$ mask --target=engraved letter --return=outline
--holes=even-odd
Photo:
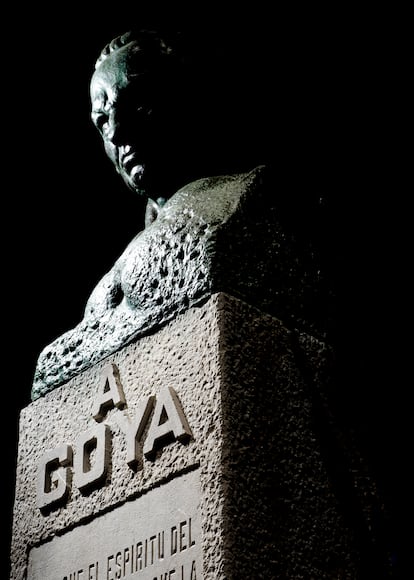
[[[96,562],[89,565],[88,576],[88,580],[97,580],[98,578],[98,563]],[[93,576],[92,574],[93,572]]]
[[[149,540],[150,541],[151,557],[151,566],[154,562],[154,555],[155,551],[154,549],[154,545],[156,538],[156,536],[151,536]]]
[[[176,394],[173,388],[169,387],[162,390],[160,394],[158,395],[154,412],[147,437],[144,446],[144,455],[150,459],[154,456],[156,450],[167,442],[177,439],[182,442],[187,441],[191,436],[191,431]]]
[[[111,560],[113,561],[115,556],[111,555],[107,557],[107,573],[106,580],[115,580],[114,576],[112,574],[113,572]]]
[[[99,391],[93,405],[92,414],[93,418],[98,422],[102,421],[106,415],[107,411],[115,406],[121,409],[125,406],[126,402],[117,366],[114,363],[104,368],[100,378]]]
[[[173,526],[171,529],[171,555],[174,555],[177,551],[177,530],[176,526]]]
[[[122,568],[121,564],[122,560],[122,554],[121,552],[117,552],[115,560],[116,560],[116,570],[115,577],[116,579],[120,579],[121,578]]]
[[[37,507],[42,510],[50,507],[66,500],[69,492],[71,475],[70,470],[68,467],[72,462],[72,448],[68,445],[63,445],[43,455],[38,469],[37,482]],[[54,474],[54,478],[52,480],[52,474]]]
[[[76,442],[76,453],[74,459],[74,484],[82,491],[99,484],[105,479],[107,472],[109,460],[111,431],[107,425],[100,424],[79,436]],[[93,453],[93,461],[90,460]]]
[[[189,520],[189,545],[191,548],[194,544],[195,546],[195,540],[192,539],[192,521],[190,517]]]
[[[187,521],[185,520],[179,523],[179,548],[180,552],[186,550],[187,546],[185,542],[185,539],[186,533],[184,529],[187,525]]]
[[[126,566],[129,561],[130,563],[130,551],[128,547],[127,546],[124,550],[123,565],[123,576],[126,576],[127,572],[126,571]],[[132,560],[131,563],[131,574],[133,573],[132,564]]]
[[[194,561],[193,560],[192,564],[190,580],[196,580],[196,562]]]
[[[158,558],[159,560],[163,560],[164,558],[164,531],[160,532],[162,533],[158,533]]]
[[[155,400],[155,396],[151,396],[146,400],[141,400],[134,416],[131,421],[126,417],[121,414],[118,414],[117,423],[124,432],[126,437],[127,455],[127,464],[133,469],[135,470],[140,460],[140,453],[141,447],[139,443],[153,408]]]
[[[142,555],[143,549],[142,542],[138,542],[137,546],[136,547],[136,562],[135,571],[143,570],[142,569]]]

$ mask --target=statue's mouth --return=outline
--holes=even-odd
[[[124,150],[120,152],[119,159],[119,164],[120,172],[126,174],[131,179],[135,182],[140,182],[143,176],[145,169],[145,165],[143,161],[139,157],[136,151],[129,146],[126,146]]]
[[[134,182],[141,181],[145,171],[145,166],[140,163],[136,163],[132,165],[128,171],[128,173]]]
[[[138,158],[137,153],[133,150],[129,150],[129,151],[123,154],[121,158],[120,165],[129,173],[134,167],[135,166],[140,165],[142,164]]]

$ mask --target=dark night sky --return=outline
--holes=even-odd
[[[291,195],[297,210],[297,226],[305,225],[317,236],[338,291],[337,326],[338,357],[341,371],[338,389],[341,414],[353,430],[375,473],[389,510],[391,535],[396,558],[403,558],[401,526],[404,520],[406,466],[404,461],[407,431],[403,410],[406,380],[403,363],[408,350],[403,334],[406,304],[402,271],[406,271],[407,206],[400,176],[405,160],[399,140],[399,73],[396,47],[388,29],[361,15],[325,14],[323,21],[315,14],[265,15],[222,21],[199,11],[186,26],[176,17],[176,27],[191,30],[211,44],[212,51],[221,54],[222,73],[233,90],[233,129],[238,126],[244,148],[230,149],[222,170],[247,169],[261,162],[272,164],[280,175],[278,195]],[[164,22],[131,9],[119,25],[87,23],[74,13],[59,16],[56,27],[45,24],[19,26],[12,35],[4,76],[11,124],[3,190],[3,232],[7,232],[3,244],[3,299],[7,356],[4,360],[6,414],[10,419],[6,440],[6,476],[3,506],[8,526],[12,503],[18,410],[29,403],[32,377],[39,352],[55,338],[78,323],[91,290],[142,225],[143,204],[127,190],[104,155],[100,140],[89,118],[89,81],[98,53],[109,40],[133,26],[152,27]],[[321,197],[324,201],[314,222],[308,206]],[[199,152],[209,156],[209,144],[203,143]],[[198,134],[192,136],[200,148]],[[176,92],[184,87],[169,87]]]

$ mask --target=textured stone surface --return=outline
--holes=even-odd
[[[228,292],[278,317],[289,327],[296,327],[323,337],[330,305],[328,289],[324,287],[319,264],[311,248],[306,247],[282,225],[276,185],[272,176],[263,166],[248,173],[201,179],[181,189],[162,208],[156,220],[133,240],[108,274],[104,276],[91,295],[82,322],[43,350],[38,361],[32,393],[34,399],[63,383],[140,336],[153,331],[193,305],[199,304],[213,293]]]
[[[322,378],[326,368],[328,351],[322,343],[310,337],[289,332],[277,319],[224,294],[217,294],[200,307],[191,308],[153,335],[142,338],[106,359],[118,366],[127,402],[127,408],[110,410],[105,420],[113,433],[111,469],[105,485],[83,495],[74,487],[66,505],[44,514],[36,506],[34,474],[41,455],[48,450],[73,441],[94,423],[91,413],[103,363],[99,363],[22,410],[19,449],[12,558],[14,579],[23,578],[30,549],[120,506],[124,503],[195,470],[200,482],[200,517],[203,578],[211,580],[230,578],[359,578],[361,547],[346,513],[334,478],[325,461],[324,438],[320,432],[317,402],[323,394]],[[125,440],[119,427],[119,418],[133,414],[142,398],[157,393],[167,385],[175,389],[193,434],[192,439],[185,445],[177,441],[165,447],[152,462],[146,459],[136,472],[127,466]],[[358,473],[348,471],[353,489],[358,487]],[[365,504],[368,511],[370,486],[364,488]]]
[[[29,554],[28,577],[33,580],[52,580],[68,577],[75,572],[79,575],[79,580],[88,579],[123,578],[138,574],[142,578],[164,577],[165,573],[179,579],[182,568],[187,579],[192,570],[200,576],[202,569],[199,512],[199,501],[200,497],[198,475],[197,471],[192,471],[170,481],[131,501],[125,503],[114,510],[104,513],[85,525],[76,527],[61,536],[32,549]]]

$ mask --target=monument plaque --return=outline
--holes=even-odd
[[[176,580],[194,580],[202,577],[202,568],[199,507],[200,499],[200,486],[198,470],[180,476],[98,517],[32,549],[29,554],[28,580],[108,580],[136,578],[147,580],[170,578]]]

